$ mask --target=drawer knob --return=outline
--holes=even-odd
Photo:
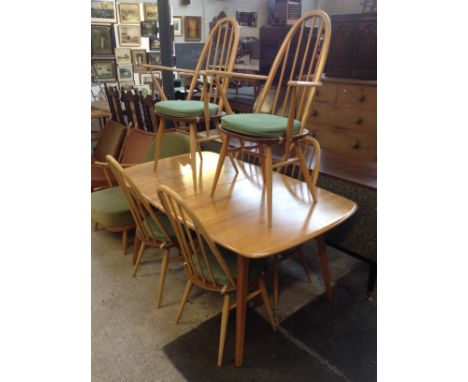
[[[362,124],[363,120],[363,118],[362,117],[358,117],[355,122],[355,123],[359,125],[360,124]]]
[[[362,94],[360,95],[356,98],[358,102],[363,102],[365,100],[365,96],[366,95]]]
[[[356,139],[355,141],[353,141],[351,146],[353,149],[357,149],[359,147],[359,143]]]
[[[311,115],[312,116],[317,116],[318,115],[318,111],[316,110],[312,110]]]

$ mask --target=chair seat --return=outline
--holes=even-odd
[[[283,137],[286,133],[288,119],[285,117],[272,114],[258,113],[247,113],[243,114],[235,114],[227,115],[221,118],[221,125],[223,129],[244,135],[267,138]],[[300,128],[300,121],[294,120],[292,131],[293,135],[298,133]]]
[[[221,285],[228,285],[229,283],[227,277],[209,248],[205,244],[205,251],[216,282]],[[234,253],[220,246],[217,247],[224,259],[234,279],[237,279],[237,255]],[[250,261],[249,272],[248,276],[249,280],[256,278],[267,266],[267,262],[263,259]],[[205,279],[211,280],[209,271],[204,260],[201,265]],[[194,262],[195,268],[200,275],[200,268],[198,264]],[[200,250],[200,258],[204,258]]]
[[[170,132],[163,135],[159,160],[167,157],[179,155],[186,154],[190,152],[190,147],[189,140],[188,136],[180,133],[174,132]],[[146,157],[146,161],[150,161],[154,160],[154,155],[156,143],[154,139],[148,150]]]
[[[169,220],[165,214],[160,212],[156,212],[156,215],[159,220],[159,221],[166,230],[172,240],[176,242],[177,240],[176,236],[172,228],[171,224]],[[144,222],[148,222],[150,228],[155,235],[157,239],[163,242],[167,241],[166,237],[164,235],[158,226],[150,216],[148,216],[148,219]]]
[[[125,196],[120,187],[115,187],[93,192],[91,195],[91,216],[93,221],[105,227],[114,227],[130,225],[134,223],[132,215],[126,200]]]
[[[186,100],[168,100],[156,103],[155,108],[155,112],[161,114],[168,115],[174,117],[188,118],[193,117],[200,117],[204,115],[204,104],[202,101]],[[208,103],[210,115],[216,115],[218,112],[218,105],[212,103]]]

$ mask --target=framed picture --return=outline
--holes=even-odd
[[[141,34],[143,37],[147,37],[156,36],[158,32],[157,22],[153,21],[144,21],[142,22],[141,23]]]
[[[119,37],[120,44],[122,47],[129,46],[141,46],[141,27],[138,23],[138,25],[118,25]]]
[[[159,38],[152,36],[150,36],[149,41],[149,49],[151,50],[155,50],[160,49],[160,42]]]
[[[144,85],[145,84],[150,84],[148,85],[152,86],[152,77],[150,73],[146,72],[147,73],[141,73],[140,76],[140,84]],[[159,80],[161,80],[162,76],[162,75],[161,71],[153,71],[154,77]]]
[[[116,62],[119,65],[131,64],[132,63],[131,58],[131,49],[127,48],[115,48],[115,52]]]
[[[116,22],[115,4],[115,0],[91,0],[91,22],[105,22],[109,23]]]
[[[140,7],[139,3],[119,3],[119,8],[120,22],[123,23],[138,23],[141,21],[140,14]]]
[[[148,59],[148,63],[151,65],[161,65],[161,52],[159,51],[155,51],[157,52],[149,52],[147,53]]]
[[[107,82],[117,81],[116,68],[116,63],[114,59],[97,59],[92,61],[92,65],[94,70],[96,82],[102,81]]]
[[[184,19],[184,23],[185,41],[200,41],[201,39],[201,24],[202,18],[197,16],[186,16]]]
[[[148,63],[147,59],[146,50],[144,49],[134,49],[131,51],[133,66],[134,64],[134,71],[138,73],[143,72],[141,71],[146,71],[146,69],[137,67]]]
[[[121,81],[133,81],[133,70],[132,65],[119,65],[117,69],[118,76],[118,80]]]
[[[181,16],[174,16],[172,20],[173,20],[174,32],[174,36],[183,36],[183,17]]]
[[[91,25],[91,51],[93,56],[106,55],[113,55],[114,38],[113,37],[113,27],[110,25]]]
[[[144,20],[147,21],[157,21],[158,19],[158,8],[156,3],[144,3]]]
[[[152,94],[151,89],[151,85],[147,84],[142,84],[144,85],[136,85],[135,84],[134,89],[142,93],[143,96],[151,95]]]
[[[134,81],[132,80],[128,81],[123,81],[119,83],[120,87],[120,89],[123,89],[125,91],[131,91],[134,87]]]

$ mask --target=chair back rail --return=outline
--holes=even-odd
[[[215,290],[232,289],[236,287],[235,281],[223,257],[215,244],[211,239],[199,219],[180,197],[179,195],[167,186],[162,185],[157,188],[158,196],[168,217],[176,236],[184,258],[186,271],[192,281],[209,289]],[[220,285],[215,277],[211,261],[208,256],[212,256],[224,273],[228,281],[228,285]]]

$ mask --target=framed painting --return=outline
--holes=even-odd
[[[151,50],[155,50],[160,49],[160,42],[159,38],[152,36],[150,36],[149,41],[149,49]]]
[[[157,21],[158,19],[158,8],[156,3],[144,3],[144,20],[147,21]]]
[[[134,81],[132,80],[128,81],[125,81],[119,82],[120,88],[121,90],[128,91],[132,91],[134,87]]]
[[[174,36],[178,37],[179,36],[183,36],[183,17],[181,16],[174,16],[172,20],[173,20],[174,34]]]
[[[120,22],[123,23],[138,23],[141,21],[140,14],[140,7],[139,3],[119,3],[119,8]]]
[[[137,68],[140,66],[148,63],[147,59],[146,50],[144,49],[134,49],[131,51],[133,66],[134,64],[134,70],[137,74],[143,71],[147,70],[143,68]]]
[[[114,59],[96,59],[92,61],[92,65],[94,70],[96,82],[108,82],[117,81],[116,68],[116,63]]]
[[[200,41],[201,39],[201,26],[202,18],[197,16],[186,16],[184,19],[184,25],[185,41]],[[174,33],[175,35],[175,31],[174,29]]]
[[[116,22],[115,1],[113,0],[91,0],[91,22],[102,22],[111,23]]]
[[[133,70],[132,65],[119,65],[117,69],[118,76],[118,80],[121,81],[133,81]]]
[[[114,40],[113,35],[113,27],[110,25],[91,25],[91,48],[92,56],[113,55]]]
[[[141,27],[138,23],[138,25],[118,25],[119,37],[120,45],[123,47],[137,47],[141,45]]]
[[[157,52],[149,52],[147,53],[148,59],[148,64],[153,65],[161,65],[161,52],[159,51],[155,51]]]
[[[114,53],[115,51],[116,63],[119,65],[131,64],[132,63],[131,58],[131,49],[129,48],[115,48]]]
[[[141,73],[140,76],[140,84],[144,85],[145,84],[152,86],[152,77],[150,73],[146,72],[147,73]],[[154,77],[160,81],[162,77],[162,75],[161,71],[153,71]]]
[[[141,23],[141,35],[144,37],[148,37],[157,36],[158,30],[157,22],[153,21],[144,21],[142,22]]]
[[[152,93],[151,89],[151,85],[147,84],[142,84],[144,85],[135,85],[134,88],[137,91],[141,92],[143,96],[151,95]]]

